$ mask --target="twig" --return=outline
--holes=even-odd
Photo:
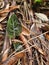
[[[32,40],[38,38],[36,37],[40,37],[40,36],[45,34],[49,32],[49,31],[46,32],[41,34],[33,38],[30,38],[28,41],[28,42]]]

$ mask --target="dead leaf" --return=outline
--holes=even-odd
[[[22,33],[21,34],[28,36],[30,35],[30,31],[27,27],[22,24]]]
[[[45,34],[45,38],[49,41],[49,34]]]

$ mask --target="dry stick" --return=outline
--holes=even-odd
[[[25,59],[25,55],[22,59],[22,65],[26,65]]]
[[[42,46],[43,47],[42,49],[47,53],[47,51],[49,51],[49,49],[47,49],[48,48],[45,41],[41,39],[41,43],[45,45],[45,48]],[[46,57],[47,62],[48,61],[48,58]],[[45,48],[47,48],[45,49]]]
[[[27,56],[25,52],[25,55],[23,59],[24,59],[24,61],[25,65],[28,65],[26,61],[27,60],[26,57]]]
[[[13,55],[26,44],[23,44],[21,48],[20,46],[20,48],[15,50],[9,57],[9,58]]]
[[[49,60],[45,61],[44,60],[42,54],[41,56],[41,62],[42,64],[41,65],[43,64],[44,65],[43,63],[45,63],[45,65],[49,65]]]
[[[12,42],[14,42],[17,43],[15,42],[23,43],[23,42],[17,39],[13,39]]]
[[[38,65],[42,65],[39,60],[39,58],[36,50],[35,49],[35,54],[37,59]],[[34,42],[34,44],[35,44],[35,43]]]
[[[6,59],[5,65],[9,65],[7,64],[12,61],[13,58],[13,56],[15,56],[16,53],[16,55],[20,58],[22,53],[24,52],[28,52],[26,51],[29,49],[27,48],[17,53],[15,52],[15,54],[13,55],[10,56],[7,60]],[[33,45],[29,47],[30,48],[35,47],[35,45]],[[13,60],[14,62],[15,60],[16,59]],[[10,58],[11,58],[11,59],[10,60]],[[13,63],[12,62],[12,64],[13,64]],[[3,65],[4,65],[4,64],[3,63]]]
[[[36,60],[37,58],[38,65],[41,65],[39,59],[38,55],[36,50],[35,49]]]
[[[39,41],[40,40],[42,45],[46,47],[45,48],[49,51],[49,48],[45,45],[47,44],[46,41],[45,41],[42,39],[38,37]],[[41,61],[42,65],[43,65],[43,61],[42,56],[41,54],[41,58],[42,60]],[[48,59],[47,58],[47,60],[48,60]],[[45,61],[45,63],[46,63],[46,62]]]
[[[46,41],[42,40],[44,39],[39,38],[40,41],[44,43],[40,43],[44,45],[47,50],[49,50],[48,46],[47,48],[46,45],[47,44]]]
[[[32,59],[32,53],[30,48],[28,44],[26,39],[25,38],[21,33],[20,36],[20,37],[23,42],[24,43],[26,48],[28,48],[29,55]],[[32,65],[32,64],[31,60],[29,64]]]
[[[45,44],[46,44],[46,42],[38,37],[37,38],[41,41],[42,41],[43,46],[45,46],[47,50],[48,49],[49,50],[48,48],[47,48]],[[41,59],[41,64],[43,65],[43,60],[41,56],[42,61]],[[44,44],[43,45],[43,43],[44,43]]]
[[[9,40],[7,36],[7,31],[6,31],[5,42],[4,40],[3,51],[2,49],[3,52],[2,61],[5,61],[7,59],[8,53],[5,53],[6,49],[9,48]]]
[[[47,48],[45,44],[47,43],[42,39],[41,40],[38,36],[38,38],[41,42],[42,45],[46,47],[45,48],[49,51],[49,50],[48,46]],[[48,60],[47,57],[46,60]],[[45,50],[44,48],[43,50]]]
[[[46,62],[42,59],[45,64],[45,65],[49,65],[49,64],[46,63],[48,62]]]
[[[35,37],[28,40],[28,42],[41,36],[42,35],[43,35],[49,32],[49,31],[46,32],[41,34]],[[31,31],[31,33],[32,33],[32,32]],[[35,35],[35,34],[34,33],[34,35]]]
[[[36,49],[38,50],[39,48],[37,46],[33,46],[29,41],[28,43]],[[15,52],[19,49],[15,49],[17,50],[13,52],[10,56],[11,56],[15,53],[17,53]],[[24,46],[26,44],[21,45]],[[39,52],[41,53],[40,50]],[[24,50],[25,50],[25,49],[24,48]]]
[[[28,15],[27,8],[27,4],[25,0],[24,3],[24,14],[26,15],[27,21],[28,19]]]
[[[33,42],[35,46],[32,47],[34,48],[41,54],[45,56],[46,56],[46,54],[42,49],[37,46],[35,42]],[[32,46],[32,43],[31,45],[29,41],[28,43]]]
[[[16,60],[18,61],[17,58],[19,59],[19,58],[22,58],[24,56],[23,54],[24,54],[24,52],[27,52],[28,48],[25,49],[17,53],[16,53],[8,58],[2,65],[8,65],[8,64],[10,65],[13,64],[15,60]],[[32,45],[30,48],[34,47],[35,45]],[[23,56],[22,55],[23,55]],[[17,57],[17,58],[16,57]],[[15,59],[16,58],[16,59]],[[13,61],[13,62],[12,61]],[[11,63],[10,63],[11,62]]]
[[[24,52],[26,50],[25,48]],[[21,52],[20,51],[20,53],[21,53]]]
[[[44,65],[42,55],[40,55],[41,61],[41,65]],[[44,47],[42,46],[43,51],[44,49]],[[41,41],[40,37],[39,40]],[[42,43],[44,44],[45,43],[41,42]]]
[[[29,48],[27,48],[22,51],[20,51],[20,53],[25,51]],[[31,48],[36,46],[34,45],[30,46],[32,47],[28,47]]]
[[[46,32],[41,34],[35,37],[28,40],[28,42],[32,40],[37,38],[41,41],[45,43],[47,42],[45,42],[39,38],[40,36],[45,34],[49,32],[49,31]],[[45,48],[49,50],[49,48],[47,48],[45,44],[41,43],[44,47],[45,45]],[[35,33],[34,35],[36,35]]]
[[[42,54],[41,56],[40,54],[41,58],[41,65],[44,65],[43,62]]]
[[[41,56],[41,65],[44,65],[45,62],[45,65],[48,65],[47,62],[44,61],[42,55]]]
[[[16,54],[17,48],[16,51],[11,54],[10,56],[14,54],[15,52]],[[33,45],[31,43],[27,41],[31,46]],[[25,45],[24,43],[23,46]],[[34,45],[33,47],[35,47]],[[24,50],[25,50],[25,49],[24,48]]]
[[[39,51],[37,52],[39,52],[44,55],[45,55],[42,50],[38,47],[36,46],[38,45],[33,45],[29,42],[28,42],[31,46],[37,50]],[[15,49],[17,50],[13,52],[9,57],[16,53],[16,51],[19,49]],[[28,49],[27,48],[25,49],[24,50],[24,51]],[[24,46],[26,44],[21,45]],[[19,50],[21,48],[20,46]]]

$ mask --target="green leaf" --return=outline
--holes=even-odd
[[[40,3],[43,1],[41,0],[34,0],[35,3],[38,3],[36,2]]]
[[[20,22],[15,14],[11,14],[13,15],[8,19],[7,26],[8,37],[9,36],[11,38],[18,36],[19,36],[22,31],[22,27]]]

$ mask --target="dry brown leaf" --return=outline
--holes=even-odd
[[[22,24],[22,33],[21,34],[29,36],[30,35],[30,31],[27,27]]]
[[[20,53],[21,52],[16,53],[8,59],[7,57],[8,61],[7,59],[6,62],[1,65],[13,65],[16,61],[17,63],[18,59],[23,58],[25,55],[25,53],[23,52]]]
[[[20,7],[21,6],[9,6],[11,7],[2,11],[0,11],[0,14],[7,13],[11,11]]]
[[[0,30],[3,30],[2,27],[1,23],[0,26]]]
[[[1,57],[3,58],[2,61],[3,62],[7,59],[8,55],[7,52],[4,56]]]
[[[0,17],[0,22],[4,20],[6,17],[5,15],[4,17]]]
[[[42,55],[46,56],[46,53],[40,48],[36,45],[34,48],[37,50],[38,50],[38,53],[39,51]]]
[[[46,23],[44,27],[42,27],[42,30],[47,31],[49,31],[49,25],[47,24]]]
[[[45,34],[46,39],[49,41],[49,34]]]

